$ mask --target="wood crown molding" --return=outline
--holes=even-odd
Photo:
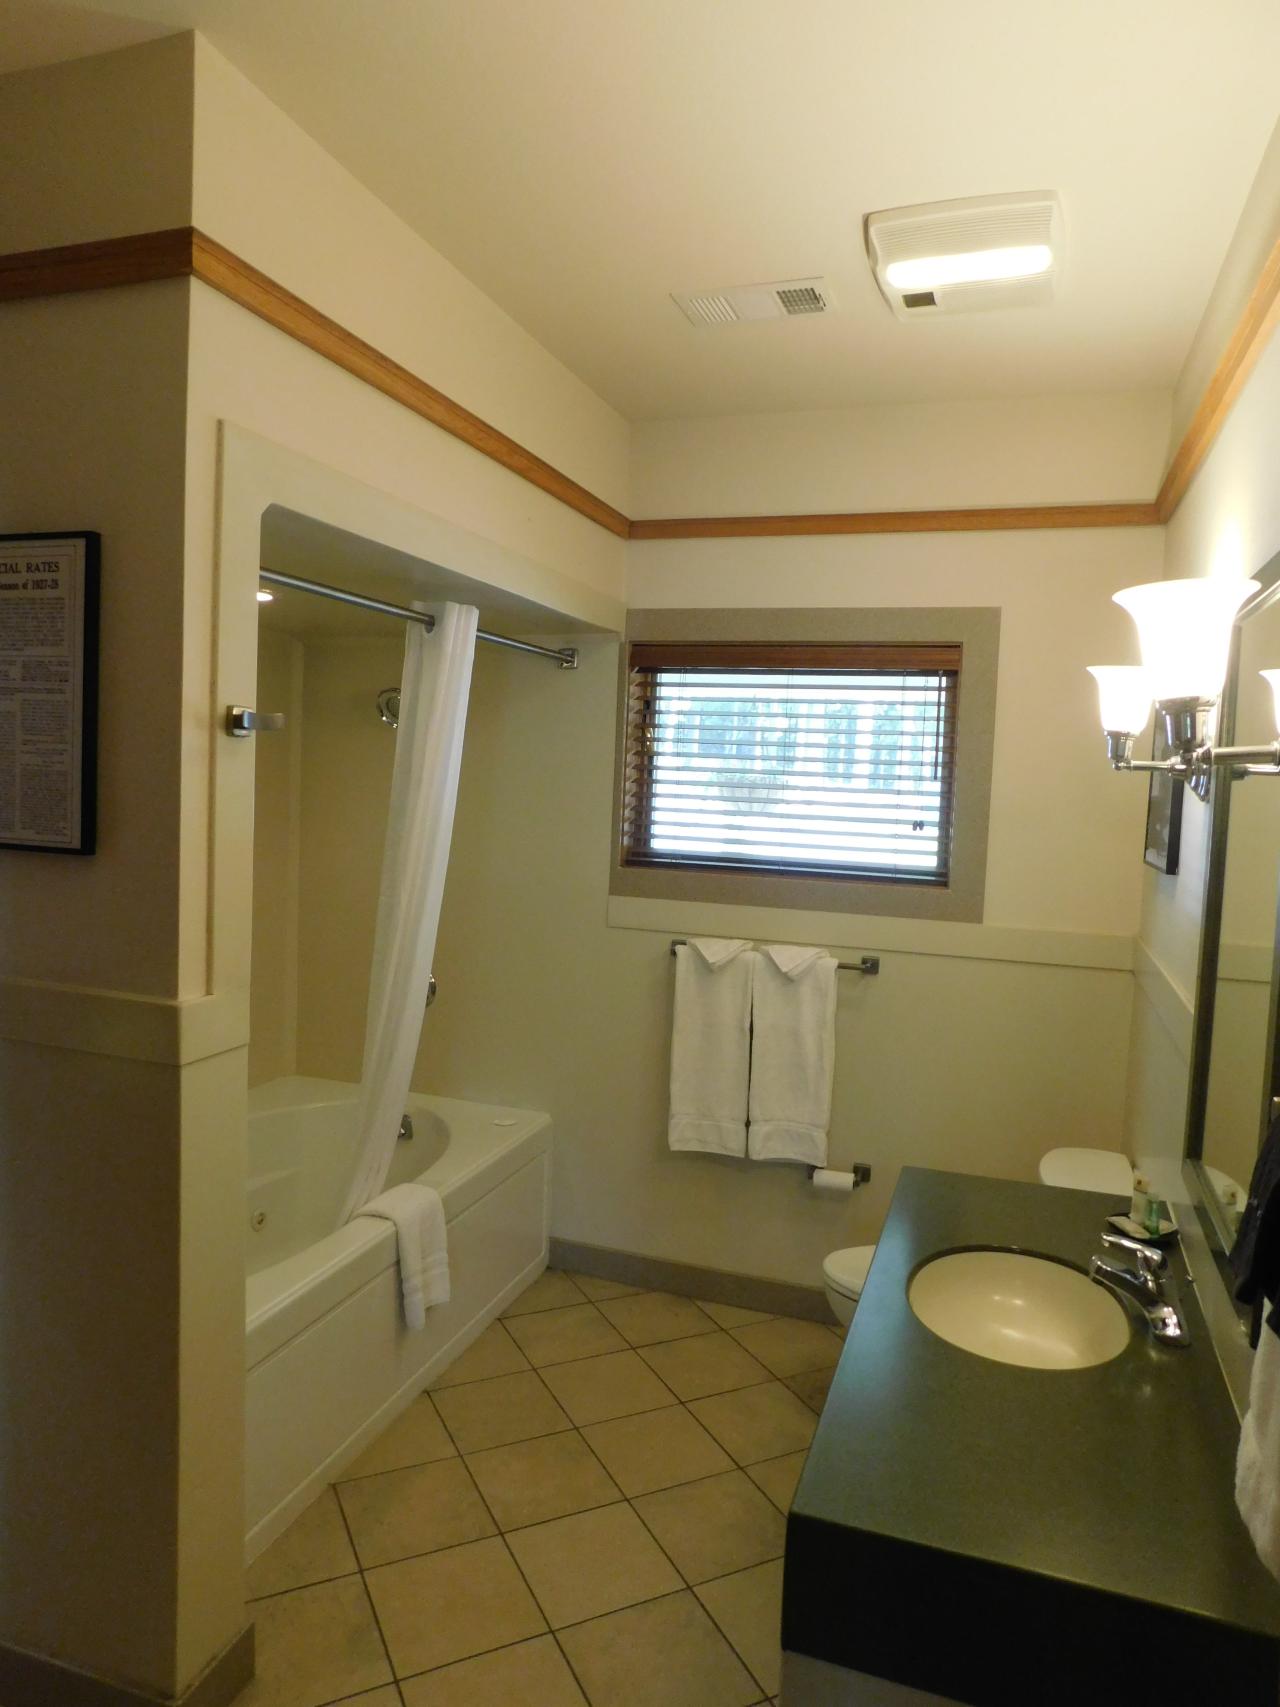
[[[1165,475],[1155,500],[1141,502],[723,517],[655,518],[633,521],[537,455],[194,228],[186,227],[0,256],[0,303],[193,276],[318,354],[620,538],[635,541],[1153,526],[1169,521],[1206,456],[1280,317],[1280,241],[1275,245]]]

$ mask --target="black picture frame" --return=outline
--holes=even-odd
[[[96,852],[101,536],[94,530],[0,533],[0,850],[85,855]],[[46,664],[45,682],[25,697],[44,700],[46,733],[26,730],[22,691],[36,663]],[[46,771],[46,818],[37,831],[38,815],[23,802],[25,777],[39,772],[41,759]],[[38,615],[35,606],[44,598],[65,604],[65,611]],[[58,822],[59,790],[65,793],[66,811]],[[65,711],[65,739],[59,738],[59,711]],[[57,643],[60,622],[63,644]]]
[[[1144,861],[1165,875],[1176,875],[1179,867],[1180,841],[1185,785],[1168,774],[1154,773],[1150,777],[1144,855]],[[1162,720],[1157,717],[1152,746],[1152,759],[1164,760],[1174,755],[1168,743]]]

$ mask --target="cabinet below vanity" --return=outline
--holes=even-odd
[[[1110,1214],[1127,1205],[1093,1193],[909,1168],[900,1182],[788,1520],[783,1601],[784,1707],[1077,1707],[1136,1691],[1171,1707],[1275,1707],[1280,1697],[1280,1588],[1260,1565],[1234,1506],[1233,1479],[1238,1423],[1189,1280],[1177,1279],[1191,1345],[1171,1348],[1154,1344],[1137,1309],[1123,1350],[1087,1368],[1023,1368],[964,1351],[923,1326],[908,1303],[908,1284],[925,1264],[950,1250],[1017,1250],[1086,1271]]]

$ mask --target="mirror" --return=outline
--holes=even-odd
[[[1272,1098],[1277,1092],[1277,896],[1280,877],[1280,780],[1251,777],[1240,768],[1217,771],[1214,780],[1188,1118],[1186,1156],[1202,1219],[1216,1254],[1223,1257],[1233,1242],[1261,1138],[1270,1119]],[[1277,738],[1272,690],[1257,672],[1280,664],[1280,558],[1276,558],[1257,574],[1263,589],[1237,617],[1216,742],[1220,745],[1263,745]]]

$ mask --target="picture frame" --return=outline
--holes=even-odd
[[[96,849],[100,562],[100,534],[85,530],[0,534],[0,850],[91,855]]]
[[[1165,875],[1176,875],[1179,867],[1180,841],[1185,788],[1183,783],[1166,773],[1155,773],[1150,776],[1144,856],[1145,862]],[[1152,759],[1164,760],[1175,755],[1168,743],[1162,719],[1157,716],[1152,745]]]

